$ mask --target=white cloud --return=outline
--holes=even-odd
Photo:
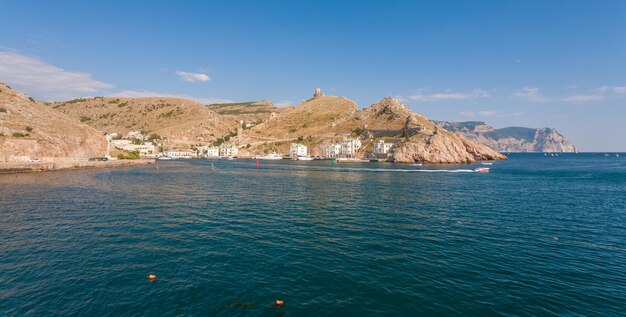
[[[522,112],[505,113],[498,110],[484,110],[479,112],[465,111],[461,112],[460,115],[462,116],[471,118],[479,116],[486,117],[510,117],[519,116],[523,114]]]
[[[112,97],[140,98],[145,97],[165,97],[174,98],[189,99],[197,101],[203,104],[228,103],[234,102],[233,100],[220,98],[200,98],[194,97],[187,95],[176,94],[162,93],[146,90],[127,90],[110,94],[109,96]]]
[[[101,90],[113,87],[113,85],[96,80],[92,78],[91,74],[83,72],[67,71],[63,69],[45,62],[39,59],[21,54],[15,51],[6,50],[0,52],[0,80],[39,99],[48,101],[55,100],[65,100],[77,97],[95,94]]]
[[[443,92],[430,94],[426,94],[422,91],[420,89],[417,93],[408,97],[409,100],[417,102],[435,101],[450,100],[469,100],[473,99],[490,97],[490,94],[483,90],[473,90],[469,92]]]
[[[613,87],[613,92],[615,93],[622,94],[626,94],[626,86],[616,86],[618,87]]]
[[[594,101],[601,101],[605,99],[605,96],[602,94],[595,93],[597,94],[578,94],[567,96],[562,99],[568,102],[578,103],[582,103]]]
[[[210,81],[211,79],[208,75],[201,73],[195,73],[179,71],[174,72],[183,80],[189,82],[201,81],[202,82]]]
[[[542,96],[539,90],[539,88],[533,87],[525,87],[520,90],[516,92],[515,92],[514,96],[517,97],[526,99],[532,101],[540,102],[545,101],[548,99],[543,96]]]
[[[480,111],[479,114],[483,116],[494,116],[498,114],[498,111],[494,110],[489,110],[485,111]]]

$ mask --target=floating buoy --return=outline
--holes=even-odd
[[[154,280],[158,277],[154,274],[150,274],[146,277],[150,280]]]
[[[283,306],[284,302],[284,301],[279,299],[275,301],[275,304],[278,306]]]

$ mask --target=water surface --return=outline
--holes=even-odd
[[[180,316],[404,316],[599,315],[623,315],[626,310],[626,155],[568,154],[552,157],[541,154],[511,154],[508,161],[495,162],[489,174],[467,172],[478,165],[420,167],[379,163],[347,163],[330,166],[330,162],[262,161],[258,170],[252,160],[213,160],[220,173],[211,173],[209,160],[170,161],[154,166],[41,173],[0,175],[0,316]],[[286,301],[282,309],[270,306],[278,298]],[[159,276],[153,283],[145,279],[150,272]]]

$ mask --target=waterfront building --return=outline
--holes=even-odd
[[[169,157],[174,159],[183,158],[192,158],[196,155],[193,151],[189,150],[171,150],[163,152],[163,156]]]
[[[373,154],[388,154],[391,149],[394,145],[393,143],[386,142],[383,140],[378,140],[374,145],[373,150]]]
[[[338,157],[341,152],[341,145],[332,143],[333,144],[323,145],[320,148],[321,155],[326,158],[334,158]]]
[[[348,138],[349,139],[344,139],[341,144],[341,154],[344,155],[353,155],[357,153],[360,148],[362,144],[360,139],[356,139]]]
[[[292,158],[296,158],[299,156],[307,156],[308,154],[308,149],[305,145],[297,143],[292,143],[290,147],[290,157]]]
[[[227,144],[222,144],[219,149],[219,156],[222,157],[234,157],[238,155],[238,148],[235,144],[225,145]]]

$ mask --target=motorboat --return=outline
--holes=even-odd
[[[159,159],[157,160],[172,160],[172,158],[168,156],[162,156],[157,158]]]
[[[491,162],[481,162],[482,165],[493,165],[493,163]]]
[[[297,160],[304,161],[310,161],[314,160],[314,158],[307,155],[308,156],[297,156]]]
[[[481,173],[488,173],[490,170],[490,168],[486,167],[479,167],[475,169],[474,168],[474,172]]]
[[[255,157],[256,159],[265,160],[281,160],[283,159],[282,155],[278,154],[274,152],[269,153],[269,154],[261,156],[257,156]]]

